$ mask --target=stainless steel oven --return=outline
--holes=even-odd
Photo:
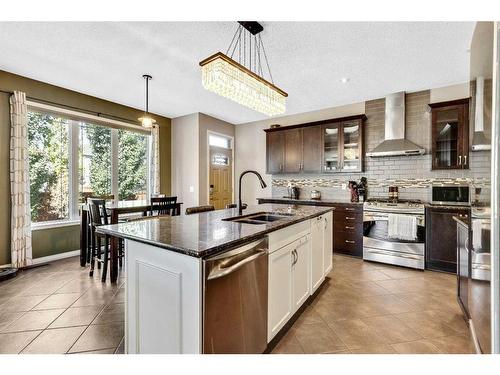
[[[431,200],[432,204],[437,205],[470,205],[470,186],[465,184],[461,185],[453,184],[445,185],[447,184],[439,184],[431,186]]]
[[[398,212],[398,208],[370,211],[365,208],[363,218],[363,259],[419,269],[424,269],[425,239],[425,215],[422,208],[417,210],[412,210],[401,208],[402,212]],[[411,215],[416,217],[417,233],[417,238],[414,240],[402,240],[389,237],[388,221],[391,214]]]

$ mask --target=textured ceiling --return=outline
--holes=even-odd
[[[142,74],[148,73],[153,76],[150,86],[150,111],[170,118],[196,112],[202,112],[233,123],[242,123],[263,119],[267,117],[203,89],[198,61],[220,50],[224,53],[238,24],[231,22],[129,22],[35,23],[2,22],[0,26],[0,69],[141,109],[144,102],[144,85]],[[299,113],[381,97],[395,91],[412,91],[468,81],[469,63],[468,51],[474,27],[474,22],[393,22],[381,23],[359,22],[263,22],[265,29],[262,35],[270,63],[275,83],[289,94],[286,115]],[[347,76],[350,82],[344,84],[340,81]]]

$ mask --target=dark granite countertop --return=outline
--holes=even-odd
[[[470,224],[470,220],[469,217],[463,216],[453,216],[453,220],[457,222],[459,224],[463,226],[467,229],[469,229]]]
[[[284,197],[263,197],[261,198],[257,198],[257,201],[263,201],[267,203],[277,203],[279,202],[285,204],[300,204],[320,206],[328,206],[342,204],[357,205],[362,206],[364,202],[351,202],[343,200],[327,199],[306,199],[302,198],[296,199]]]
[[[104,226],[97,228],[97,232],[145,243],[198,258],[214,255],[262,237],[266,234],[334,210],[330,207],[320,207],[300,205],[285,206],[281,204],[263,204],[251,206],[244,210],[243,215],[261,212],[293,213],[293,216],[287,216],[280,220],[263,224],[247,224],[221,220],[225,218],[238,216],[238,209],[220,210],[184,216],[166,216]]]

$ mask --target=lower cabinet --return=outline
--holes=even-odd
[[[279,232],[270,237],[270,242],[268,290],[268,341],[272,340],[294,314],[319,287],[332,267],[332,234],[331,230],[332,214],[331,212],[310,220],[310,226],[305,230],[302,226],[297,233],[289,229],[287,234],[284,229],[282,236]],[[296,233],[296,237],[290,238],[291,242],[283,246],[283,242],[289,233]],[[273,242],[281,244],[279,248],[273,246]]]
[[[453,216],[465,216],[469,215],[469,208],[459,207],[450,207],[428,206],[426,209],[426,237],[425,260],[425,265],[426,269],[456,273],[457,269],[457,234],[456,223],[453,219]]]

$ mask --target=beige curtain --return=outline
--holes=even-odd
[[[27,106],[25,93],[16,91],[10,98],[11,129],[10,150],[10,172],[11,194],[11,261],[12,267],[21,268],[32,264],[31,218],[30,207],[29,159],[28,152]]]
[[[159,129],[158,125],[154,125],[151,130],[150,151],[150,194],[160,194],[160,168],[159,145]]]

